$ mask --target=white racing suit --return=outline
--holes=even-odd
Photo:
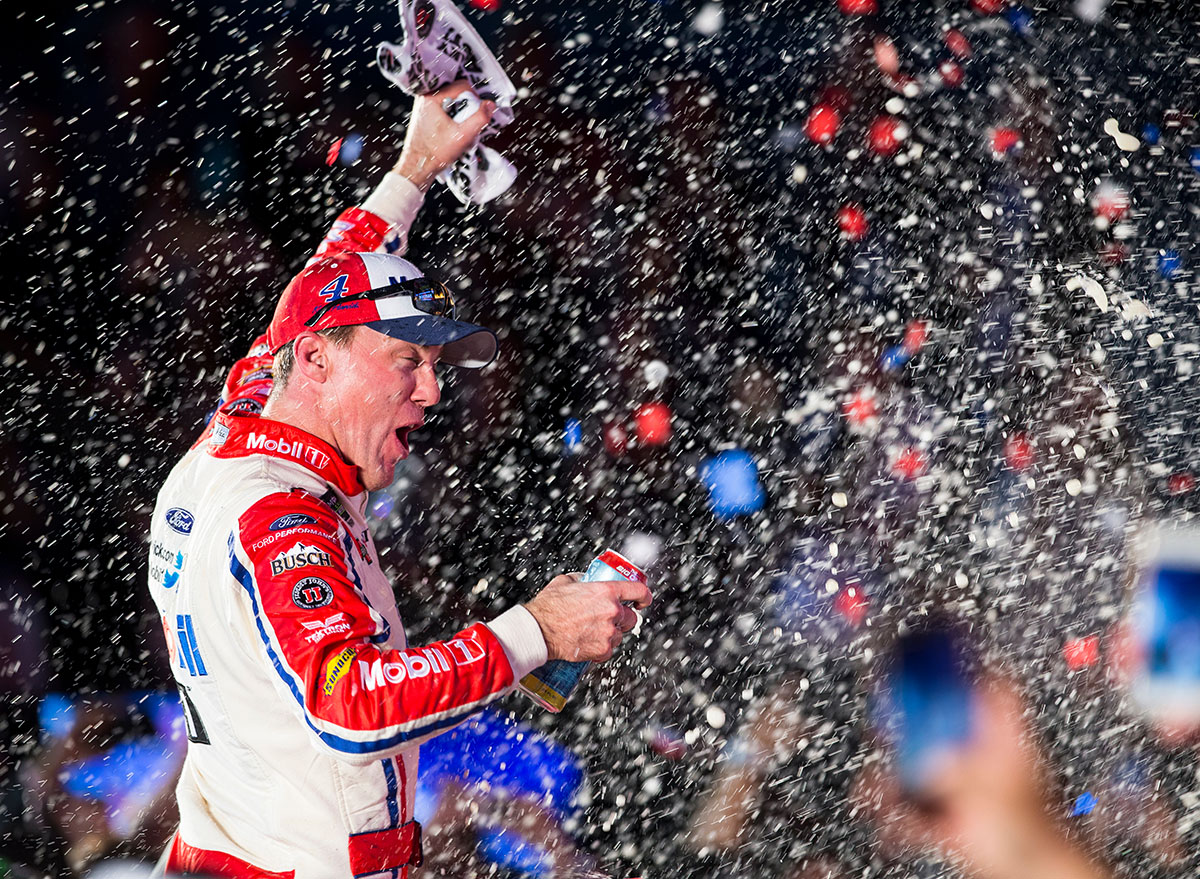
[[[487,624],[476,623],[444,641],[411,648],[364,516],[367,495],[356,472],[329,444],[292,426],[258,415],[270,389],[271,356],[260,341],[229,375],[222,404],[198,442],[173,469],[158,497],[151,528],[149,587],[161,615],[174,674],[181,690],[190,743],[177,793],[182,824],[166,863],[168,871],[227,877],[406,877],[408,864],[420,862],[419,826],[412,817],[419,742],[464,721],[546,660],[544,639],[533,615],[518,605]],[[421,200],[412,184],[391,176],[362,207],[343,212],[317,253],[374,251],[403,238]]]

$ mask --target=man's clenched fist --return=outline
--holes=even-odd
[[[402,153],[393,170],[408,179],[420,189],[427,190],[439,174],[451,165],[472,145],[490,120],[495,109],[495,103],[484,100],[476,112],[460,123],[454,121],[444,110],[443,101],[456,98],[471,89],[467,80],[460,80],[431,95],[421,96],[415,99]]]
[[[624,635],[637,624],[637,614],[624,602],[630,602],[640,609],[649,606],[653,595],[645,584],[626,580],[583,582],[578,572],[557,576],[536,596],[524,605],[539,623],[547,646],[548,658],[572,661],[602,661],[610,658]]]

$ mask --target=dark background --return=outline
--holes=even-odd
[[[801,827],[856,864],[872,862],[840,798],[856,752],[872,634],[933,606],[959,611],[1057,707],[1041,720],[1064,766],[1101,771],[1146,744],[1140,733],[1100,738],[1122,710],[1097,681],[1081,685],[1061,664],[1064,639],[1099,631],[1123,608],[1123,536],[1141,516],[1190,509],[1196,408],[1194,271],[1188,250],[1198,222],[1196,12],[1189,3],[1112,3],[1101,23],[1082,22],[1069,4],[1027,4],[989,19],[962,3],[886,3],[878,16],[844,16],[834,3],[724,3],[725,27],[708,37],[691,27],[702,3],[514,3],[468,12],[525,95],[499,147],[522,171],[512,193],[492,206],[464,209],[439,187],[428,197],[408,255],[460,289],[469,314],[501,332],[503,359],[482,375],[448,375],[446,400],[389,500],[378,531],[414,641],[448,631],[462,619],[490,616],[634,531],[660,540],[656,617],[644,641],[595,680],[597,710],[581,708],[546,726],[601,767],[584,837],[600,851],[617,851],[649,821],[669,840],[728,732],[705,723],[709,704],[739,710],[787,670],[811,676],[809,710],[833,723],[749,857],[768,864]],[[398,154],[409,101],[373,69],[374,44],[400,35],[390,4],[39,2],[6,15],[0,101],[0,357],[0,555],[14,646],[4,675],[11,741],[29,731],[31,695],[168,686],[169,676],[145,582],[146,523],[158,484],[202,427],[228,366],[264,327],[277,295],[342,207],[360,200]],[[867,627],[830,624],[793,642],[767,596],[813,540],[836,540],[871,600]],[[874,66],[871,45],[879,32],[895,39],[903,71],[924,83],[950,53],[943,28],[961,27],[973,46],[961,89],[926,87],[900,111],[922,153],[901,165],[860,148],[866,127],[899,92]],[[713,516],[699,474],[702,461],[726,447],[746,448],[758,459],[767,505],[730,523]],[[647,729],[701,730],[687,768],[666,765],[663,793],[645,794]],[[674,414],[670,444],[604,445],[614,423],[636,435],[635,412],[646,402],[665,402]],[[1096,226],[1087,200],[1102,178],[1119,181],[1134,202],[1124,238]],[[818,99],[843,106],[843,129],[828,149],[808,142],[800,129]],[[1157,125],[1162,148],[1123,156],[1101,129],[1110,115],[1132,134]],[[899,371],[878,365],[916,319],[929,325],[929,343]],[[872,231],[857,243],[839,235],[834,214],[847,201],[866,207]],[[855,426],[842,406],[865,386],[877,392],[879,424]],[[1110,311],[1064,286],[1074,271],[1108,280]],[[1004,451],[1014,433],[1034,440],[1035,471],[1017,475]],[[994,126],[1018,126],[1024,148],[996,158],[986,146]],[[365,140],[357,163],[326,165],[331,143],[355,132]],[[569,416],[583,421],[584,449],[564,456],[561,431]],[[891,463],[908,448],[927,461],[920,480],[899,475]],[[1117,291],[1148,303],[1152,318],[1121,317]],[[1183,266],[1168,279],[1157,268],[1162,250],[1179,251]],[[1169,753],[1153,757],[1163,780],[1187,766]],[[666,363],[666,383],[647,382],[645,365]],[[654,845],[620,854],[642,864]]]

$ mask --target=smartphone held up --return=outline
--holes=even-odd
[[[1178,735],[1190,735],[1200,728],[1200,527],[1177,525],[1157,527],[1151,538],[1137,587],[1126,645],[1129,675],[1129,691],[1132,701],[1158,727]]]

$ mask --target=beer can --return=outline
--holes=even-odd
[[[521,679],[518,686],[529,698],[553,713],[560,712],[590,665],[590,661],[571,661],[555,659],[534,670]],[[607,549],[589,563],[583,579],[587,582],[625,580],[646,583],[646,574],[622,555],[611,549]]]

